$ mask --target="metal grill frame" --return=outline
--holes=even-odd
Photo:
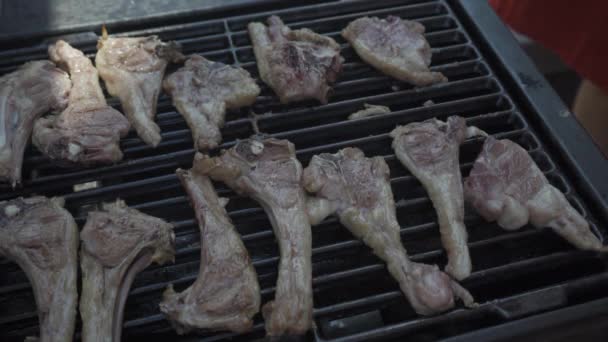
[[[310,103],[281,106],[266,86],[253,109],[258,114],[241,111],[228,114],[223,149],[232,146],[235,138],[245,138],[257,128],[275,137],[294,140],[299,158],[305,166],[312,155],[349,146],[362,147],[368,156],[382,154],[391,167],[392,181],[404,243],[415,261],[445,263],[435,221],[427,219],[432,207],[416,179],[404,170],[392,154],[387,134],[394,125],[463,113],[469,123],[491,130],[499,137],[515,139],[527,149],[554,185],[564,191],[573,204],[595,223],[593,227],[606,237],[606,185],[598,175],[608,164],[571,116],[555,116],[567,110],[483,0],[457,2],[446,0],[388,1],[377,3],[355,2],[316,4],[212,20],[133,30],[155,20],[115,24],[115,33],[134,35],[175,32],[188,46],[211,49],[202,55],[217,61],[233,62],[257,74],[244,24],[278,13],[291,28],[308,27],[324,34],[323,28],[367,14],[380,16],[395,13],[416,18],[432,29],[427,35],[434,52],[434,70],[444,71],[453,81],[445,85],[413,89],[360,65],[352,51],[345,50],[347,66],[328,105],[320,106]],[[342,229],[334,218],[313,229],[314,295],[325,292],[374,290],[368,295],[335,303],[317,298],[314,312],[317,325],[309,337],[316,340],[359,340],[433,336],[439,338],[468,334],[497,333],[505,323],[535,329],[535,325],[519,322],[544,312],[555,313],[604,300],[599,292],[608,282],[602,259],[585,252],[575,251],[548,232],[528,229],[508,234],[470,214],[465,220],[475,239],[469,243],[474,264],[495,249],[506,252],[514,245],[525,244],[524,251],[541,242],[539,254],[530,258],[482,267],[463,283],[483,302],[477,310],[458,309],[432,318],[417,317],[405,308],[382,326],[339,336],[328,334],[330,324],[344,316],[368,320],[378,318],[367,313],[395,310],[389,303],[407,304],[387,273],[384,264],[373,257],[368,249]],[[139,210],[174,221],[178,233],[176,266],[151,267],[138,276],[128,297],[124,339],[156,335],[175,339],[163,318],[147,299],[159,300],[164,286],[173,282],[179,290],[196,279],[199,258],[198,231],[186,198],[172,170],[190,165],[193,153],[190,131],[164,95],[160,100],[157,120],[163,129],[163,140],[157,151],[145,146],[132,134],[121,143],[127,160],[114,166],[58,172],[44,158],[29,150],[24,169],[39,171],[24,176],[24,188],[14,193],[0,186],[0,199],[35,193],[64,196],[68,207],[82,227],[86,211],[119,195]],[[277,259],[272,232],[260,207],[218,184],[218,193],[232,198],[230,214],[250,251],[259,274],[264,302],[272,297]],[[520,276],[555,273],[559,265],[573,273],[548,284],[536,279],[541,285],[503,296],[487,297],[485,286]],[[31,291],[27,281],[16,267],[2,258],[0,268],[19,278],[16,282],[0,277],[0,302],[15,293]],[[35,55],[46,56],[44,40],[39,46],[0,51],[0,56],[11,60],[0,64],[0,70],[4,71]],[[35,333],[35,311],[0,318],[0,327],[25,326],[12,337]],[[344,118],[367,102],[397,108],[390,114],[347,122]],[[96,36],[71,28],[59,33],[72,33],[69,40],[89,54],[94,50]],[[254,333],[240,337],[229,333],[194,335],[183,340],[214,340],[231,337],[244,339],[263,336],[263,326],[258,317]],[[461,166],[466,176],[482,139],[465,141]],[[323,272],[339,259],[356,258],[355,267]],[[95,180],[102,182],[100,188],[73,192],[72,185]],[[420,210],[428,216],[421,223],[408,216]],[[363,282],[363,289],[349,290],[354,279]],[[370,277],[380,284],[380,291],[364,281]],[[431,97],[438,103],[427,107],[421,104]],[[224,15],[233,9],[217,8],[212,11]],[[504,337],[515,329],[502,329]],[[143,317],[136,317],[136,312],[149,312]],[[398,86],[399,90],[387,90],[387,86]],[[259,114],[273,108],[273,114]],[[491,322],[472,324],[478,319]],[[436,235],[432,242],[427,241],[429,235]],[[324,17],[323,10],[334,15]]]

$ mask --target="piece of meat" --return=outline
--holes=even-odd
[[[37,307],[40,327],[39,342],[72,342],[76,317],[78,263],[77,265],[78,237],[78,228],[70,213],[63,208],[63,200],[59,198],[50,199],[39,196],[28,198],[19,198],[8,201],[0,202],[0,254],[16,262],[24,271],[32,285]]]
[[[38,119],[35,124],[32,140],[35,146],[58,165],[71,166],[76,164],[86,166],[114,163],[121,160],[123,155],[119,147],[120,138],[128,134],[129,124],[125,117],[107,104],[100,86],[97,71],[88,57],[62,40],[49,47],[49,55],[51,60],[70,73],[72,84],[67,108],[58,115],[52,115]]]
[[[176,43],[163,43],[155,36],[132,38],[134,37],[122,38],[108,37],[104,30],[104,34],[98,42],[98,50],[95,61],[99,73],[106,85],[109,94],[119,98],[124,112],[141,139],[147,144],[156,147],[161,141],[160,129],[154,122],[156,111],[157,101],[166,67],[169,61],[178,61],[183,58]]]
[[[68,97],[71,86],[71,81],[65,72],[57,68],[50,61],[33,61],[25,64],[16,71],[0,78],[0,180],[10,182],[13,187],[21,182],[21,173],[24,151],[29,141],[35,120],[49,110],[60,111],[68,105]]]
[[[250,330],[253,324],[252,318],[260,309],[260,290],[256,274],[246,249],[224,208],[227,200],[218,197],[209,178],[197,170],[197,163],[204,158],[198,153],[195,157],[193,169],[188,171],[178,169],[176,172],[183,186],[188,194],[198,222],[201,236],[201,258],[199,274],[196,281],[187,289],[177,294],[170,285],[164,293],[160,308],[170,321],[179,334],[201,329],[210,330],[229,330],[240,333]]]
[[[464,119],[457,116],[447,118],[447,123],[436,119],[413,123],[395,128],[390,134],[393,139],[392,146],[398,159],[422,184],[428,193],[437,213],[442,242],[449,260],[445,270],[455,278],[461,280],[469,276],[472,268],[467,243],[467,232],[464,223],[464,204],[462,183],[459,162],[459,146],[466,138],[478,135],[486,135],[475,127],[467,127]]]
[[[81,233],[82,248],[80,255],[82,274],[82,294],[79,308],[83,322],[82,341],[104,341],[119,342],[121,337],[124,304],[135,275],[144,269],[153,262],[160,264],[174,260],[174,239],[173,226],[158,218],[147,215],[128,207],[119,199],[115,203],[104,204],[103,210],[90,212]]]
[[[386,106],[378,105],[373,105],[365,103],[364,105],[364,109],[357,111],[353,113],[348,116],[348,120],[353,120],[363,118],[370,116],[379,115],[383,114],[390,113],[390,108]]]
[[[469,306],[475,304],[472,296],[463,288],[437,267],[410,261],[400,239],[400,227],[396,218],[395,205],[391,188],[388,166],[382,157],[366,158],[361,150],[354,148],[345,148],[334,154],[325,153],[314,156],[303,174],[303,183],[307,191],[318,195],[308,199],[307,207],[312,224],[320,223],[327,215],[335,214],[346,228],[372,248],[375,254],[387,263],[388,270],[399,283],[401,289],[417,313],[424,315],[430,315],[442,312],[453,307],[455,298],[460,298]]]
[[[224,124],[226,110],[244,107],[253,104],[260,91],[255,81],[246,70],[236,67],[217,62],[210,61],[199,55],[191,55],[183,67],[166,78],[163,83],[164,91],[171,95],[174,105],[186,120],[192,132],[195,148],[199,150],[207,150],[216,148],[222,139],[220,129]]]
[[[397,79],[419,86],[424,86],[447,81],[446,77],[439,72],[433,72],[428,69],[431,62],[431,49],[423,34],[425,30],[424,26],[417,22],[405,20],[394,16],[389,16],[385,19],[380,19],[376,17],[365,17],[354,20],[342,31],[342,36],[348,41],[359,56],[363,60],[384,73]]]
[[[529,222],[537,228],[550,227],[558,234],[578,248],[588,250],[600,250],[604,249],[600,240],[591,231],[588,223],[572,206],[558,189],[551,185],[527,152],[517,144],[509,140],[498,140],[488,137],[469,175],[464,182],[465,198],[479,213],[483,217],[489,221],[497,221],[498,225],[508,230],[514,230],[520,228]]]
[[[331,38],[316,33],[306,28],[296,30],[292,30],[285,26],[279,17],[272,16],[267,19],[268,26],[256,22],[248,24],[248,29],[256,58],[259,73],[262,80],[272,88],[279,97],[281,103],[286,103],[309,99],[316,99],[322,103],[327,103],[328,93],[331,89],[329,85],[335,81],[342,68],[343,59],[340,54],[340,46]]]
[[[311,230],[306,211],[306,195],[301,185],[302,166],[296,158],[294,145],[286,140],[253,138],[240,141],[233,147],[215,158],[203,157],[197,164],[197,169],[216,180],[222,181],[241,195],[247,195],[260,203],[269,217],[279,246],[280,256],[279,269],[274,301],[264,304],[262,311],[265,320],[267,334],[272,337],[283,335],[297,335],[305,333],[312,326],[312,299]]]

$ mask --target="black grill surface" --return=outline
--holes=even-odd
[[[606,238],[605,223],[594,217],[551,151],[544,145],[526,113],[521,112],[513,97],[446,1],[389,1],[340,2],[306,5],[271,12],[238,14],[223,13],[210,20],[190,21],[179,24],[131,25],[128,31],[110,31],[123,36],[157,34],[164,40],[178,40],[186,53],[199,53],[210,59],[242,66],[257,78],[257,70],[246,28],[248,22],[265,20],[271,14],[279,14],[291,28],[306,27],[336,39],[342,46],[346,63],[327,106],[311,102],[282,105],[270,89],[259,81],[263,91],[253,107],[227,114],[222,148],[229,148],[237,141],[259,132],[294,142],[299,159],[305,167],[313,155],[352,146],[360,148],[369,156],[383,155],[389,165],[403,243],[414,260],[445,266],[434,209],[421,184],[395,159],[388,134],[396,125],[433,118],[463,115],[469,125],[475,125],[498,138],[512,139],[528,151],[552,184],[564,192],[573,205],[589,219],[597,233]],[[592,253],[578,251],[551,232],[530,227],[508,233],[494,224],[486,223],[467,207],[466,218],[474,273],[463,282],[481,305],[472,311],[460,307],[441,315],[426,318],[415,314],[380,261],[333,218],[313,228],[313,250],[314,328],[306,338],[313,340],[351,341],[383,338],[430,340],[445,338],[506,323],[517,319],[602,298],[608,282],[605,260]],[[199,232],[187,198],[174,173],[176,167],[189,168],[194,153],[190,130],[165,94],[159,98],[157,120],[164,138],[156,149],[146,146],[133,132],[121,142],[125,159],[116,165],[86,169],[58,169],[31,147],[25,155],[23,188],[13,191],[6,185],[0,185],[0,200],[37,194],[66,197],[66,205],[81,227],[88,212],[102,203],[120,197],[133,207],[176,224],[176,264],[150,267],[136,277],[127,301],[123,334],[125,341],[153,337],[178,339],[158,308],[163,290],[171,283],[181,292],[196,279],[200,256]],[[364,15],[383,17],[390,14],[424,23],[433,53],[432,70],[444,72],[450,82],[417,89],[383,75],[361,61],[338,33],[348,22]],[[259,276],[263,303],[273,298],[277,271],[278,251],[270,223],[261,208],[250,199],[238,196],[221,184],[215,184],[220,195],[231,199],[227,208],[250,253]],[[0,339],[20,339],[38,333],[36,307],[30,283],[16,264],[0,258]],[[0,53],[0,71],[5,74],[28,60],[46,58],[46,41],[5,45]],[[251,334],[205,333],[180,338],[189,341],[208,341],[224,339],[248,340],[265,336],[260,314]],[[463,175],[467,175],[483,141],[471,138],[462,145],[460,159]],[[392,113],[348,122],[347,115],[362,108],[364,103],[390,106]],[[92,32],[66,36],[76,47],[93,57],[97,37]],[[79,191],[80,185],[95,181],[91,188]],[[109,103],[121,108],[115,99]]]

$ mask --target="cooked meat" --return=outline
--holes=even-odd
[[[268,27],[261,23],[250,23],[248,27],[261,79],[272,88],[279,97],[281,103],[286,103],[309,99],[316,99],[322,103],[327,103],[328,93],[331,89],[329,85],[334,82],[342,68],[343,59],[340,55],[340,46],[331,38],[317,34],[307,28],[292,30],[285,26],[279,17],[272,16],[267,19]]]
[[[229,109],[236,109],[253,104],[260,90],[255,81],[245,69],[210,61],[201,56],[192,54],[181,69],[167,77],[163,83],[164,90],[171,95],[175,106],[186,120],[192,132],[196,150],[207,150],[216,148],[221,141],[220,129],[224,124],[225,111]]]
[[[218,197],[209,178],[199,173],[197,169],[197,163],[204,158],[197,153],[193,169],[188,171],[178,169],[176,173],[190,198],[201,233],[201,258],[199,274],[196,281],[187,290],[177,294],[171,286],[165,291],[160,307],[180,335],[198,329],[221,330],[230,330],[236,332],[243,332],[251,329],[253,316],[260,310],[260,290],[256,273],[245,247],[224,209],[227,200]]]
[[[542,172],[523,148],[509,140],[497,140],[489,136],[485,142],[481,152],[474,164],[469,176],[464,183],[465,197],[479,213],[488,221],[497,221],[498,225],[508,230],[514,230],[520,228],[529,222],[538,228],[549,227],[578,248],[588,250],[599,250],[603,248],[601,242],[591,231],[588,223],[571,205],[560,191],[549,183]]]
[[[35,120],[41,115],[50,110],[61,111],[67,106],[71,83],[66,73],[55,67],[50,61],[35,61],[24,64],[16,71],[0,78],[0,180],[10,182],[14,188],[21,180],[21,170],[24,151],[29,141]]]
[[[163,43],[155,36],[132,38],[118,38],[108,37],[104,30],[104,34],[98,43],[98,50],[95,61],[101,77],[105,82],[109,94],[118,97],[122,105],[123,110],[140,137],[147,144],[155,147],[161,142],[160,128],[154,123],[157,102],[165,69],[169,61],[176,61],[184,57],[178,52],[176,43]]]
[[[174,259],[174,241],[173,226],[158,218],[147,215],[127,207],[123,201],[118,200],[114,203],[104,205],[103,211],[90,212],[81,233],[82,247],[81,251],[82,285],[82,294],[80,304],[80,311],[83,323],[82,334],[82,341],[120,341],[123,317],[123,308],[134,276],[153,262],[161,264]]]
[[[348,118],[350,120],[358,119],[370,116],[378,115],[383,114],[390,113],[390,108],[386,106],[376,105],[372,105],[365,103],[364,105],[364,109],[360,110],[349,115]]]
[[[67,108],[59,115],[48,116],[37,120],[34,126],[33,144],[44,154],[59,165],[70,166],[76,164],[87,166],[113,163],[121,160],[123,156],[119,145],[120,138],[126,135],[129,129],[129,123],[122,114],[107,104],[99,84],[98,73],[90,60],[80,51],[72,47],[64,41],[60,41],[49,47],[49,55],[51,60],[70,73],[72,84]]]
[[[474,127],[467,127],[464,118],[453,116],[448,118],[447,123],[435,119],[399,126],[390,133],[393,140],[392,146],[398,159],[422,184],[428,193],[437,213],[442,241],[448,257],[447,272],[457,279],[461,280],[469,276],[472,268],[467,243],[467,232],[464,223],[464,204],[462,184],[459,162],[459,146],[467,137],[486,134]]]
[[[342,32],[342,36],[351,44],[353,48],[362,59],[385,74],[417,86],[423,86],[441,82],[446,82],[447,78],[439,72],[431,72],[428,68],[431,62],[431,49],[423,34],[425,30],[424,26],[418,22],[403,20],[394,16],[389,16],[385,19],[363,17],[351,22]]]
[[[39,342],[70,342],[73,338],[76,317],[77,291],[77,274],[78,228],[70,213],[63,208],[63,201],[58,198],[49,199],[40,196],[29,198],[19,198],[9,201],[0,202],[0,254],[16,262],[25,272],[32,285],[37,306],[40,328]]]
[[[268,139],[262,140],[255,137],[248,140],[240,141],[232,148],[215,158],[204,157],[198,163],[197,168],[200,172],[225,183],[240,194],[249,196],[262,205],[269,217],[279,244],[280,261],[274,302],[266,303],[262,310],[266,323],[266,331],[269,336],[296,335],[305,333],[312,325],[311,236],[310,224],[306,212],[306,195],[300,183],[303,168],[296,158],[293,144],[286,140]]]
[[[468,305],[473,305],[473,298],[468,292],[435,266],[410,261],[400,239],[400,227],[396,217],[394,200],[390,184],[389,168],[382,157],[366,158],[361,150],[354,148],[346,148],[334,154],[324,153],[313,157],[308,167],[304,170],[303,181],[306,190],[317,195],[308,199],[308,211],[312,224],[320,223],[327,215],[333,214],[337,215],[341,223],[357,237],[373,249],[374,253],[387,263],[388,270],[399,283],[402,290],[416,312],[425,315],[435,314],[454,307],[454,298],[461,298]]]

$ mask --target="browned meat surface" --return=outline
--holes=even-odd
[[[32,197],[30,198],[19,198],[9,201],[0,202],[0,254],[16,262],[25,272],[32,285],[37,307],[40,327],[39,342],[72,342],[76,318],[77,292],[77,274],[78,228],[70,213],[63,208],[63,201],[58,198]]]
[[[312,326],[312,296],[311,233],[309,219],[306,212],[306,196],[301,184],[302,166],[296,158],[293,144],[286,140],[252,138],[237,143],[237,145],[215,158],[204,157],[198,163],[197,168],[200,172],[225,183],[240,194],[249,196],[261,204],[269,217],[279,245],[280,257],[279,269],[274,301],[265,304],[262,310],[265,320],[267,335],[272,336],[304,334]]]
[[[575,210],[562,193],[548,182],[544,175],[527,152],[517,144],[509,140],[498,140],[488,137],[479,156],[475,162],[469,176],[464,182],[465,197],[479,213],[488,221],[497,221],[498,225],[508,230],[518,229],[529,222],[539,228],[548,226],[579,249],[598,250],[604,249],[601,242],[592,232],[587,221]]]
[[[342,32],[342,36],[350,43],[361,59],[388,75],[417,86],[423,86],[448,81],[442,73],[429,71],[429,66],[431,62],[431,49],[423,34],[425,29],[422,24],[412,21],[404,20],[394,16],[389,16],[385,19],[380,19],[376,17],[365,17],[357,19],[349,24]]]
[[[0,181],[9,181],[14,188],[21,180],[21,171],[24,151],[29,141],[35,120],[49,110],[62,111],[67,105],[71,83],[66,73],[55,67],[50,61],[35,61],[24,64],[16,71],[0,78]]]
[[[199,226],[201,237],[201,257],[199,273],[195,283],[181,293],[176,293],[171,285],[164,293],[160,308],[170,321],[179,334],[201,329],[210,330],[230,330],[236,332],[244,332],[252,328],[252,318],[260,309],[260,290],[256,273],[243,242],[230,220],[224,207],[227,200],[218,197],[209,178],[198,171],[198,163],[204,158],[198,153],[195,158],[193,169],[188,171],[178,169],[176,173],[189,196]]]
[[[183,56],[177,51],[177,46],[173,43],[163,43],[156,36],[133,38],[120,38],[108,37],[105,33],[98,43],[98,50],[95,61],[101,77],[105,83],[109,94],[119,98],[124,112],[141,139],[147,144],[156,147],[161,141],[160,129],[155,123],[156,107],[163,77],[168,62],[180,60]]]
[[[171,95],[175,106],[185,119],[192,131],[195,148],[199,150],[207,150],[216,148],[222,139],[220,129],[224,124],[226,110],[244,107],[253,104],[260,90],[255,81],[245,69],[210,61],[201,56],[192,55],[186,62],[184,67],[167,77],[163,83],[164,90]]]
[[[340,46],[331,38],[317,34],[307,28],[292,30],[285,26],[279,17],[272,16],[267,19],[268,26],[255,22],[248,25],[249,34],[252,42],[259,72],[261,79],[272,88],[279,97],[281,103],[286,103],[309,99],[316,99],[322,103],[327,103],[328,93],[331,89],[329,85],[334,82],[342,68],[343,59],[340,55]]]
[[[90,212],[81,233],[82,247],[80,256],[82,272],[82,294],[80,304],[80,311],[83,323],[82,340],[89,342],[119,342],[121,337],[124,305],[134,276],[153,262],[160,264],[174,260],[174,239],[173,226],[158,218],[147,215],[127,207],[123,201],[118,200],[114,203],[104,205],[103,211]]]
[[[99,83],[98,73],[90,60],[80,51],[72,47],[64,41],[60,41],[49,47],[50,59],[69,72],[72,82],[68,106],[59,116],[55,115],[42,118],[36,121],[32,140],[34,145],[43,153],[59,165],[69,165],[77,164],[86,166],[113,163],[121,160],[123,155],[119,145],[120,139],[128,133],[129,125],[125,117],[118,111],[107,105]]]
[[[390,184],[389,168],[382,157],[366,158],[361,150],[354,148],[346,148],[334,154],[321,154],[313,157],[308,167],[304,170],[303,181],[306,190],[319,196],[308,199],[308,211],[312,224],[321,222],[327,215],[335,214],[344,226],[373,249],[374,253],[387,263],[388,270],[399,283],[401,289],[417,313],[425,315],[437,314],[453,307],[455,298],[460,298],[468,305],[473,305],[473,298],[466,290],[452,280],[435,265],[428,265],[410,261],[400,239],[400,227],[396,217],[394,200]]]
[[[401,162],[422,184],[427,191],[437,213],[442,241],[448,256],[447,272],[460,281],[470,275],[472,267],[467,244],[467,232],[464,223],[464,201],[461,174],[459,164],[459,146],[467,137],[486,134],[474,127],[467,128],[464,118],[452,116],[445,122],[433,119],[422,122],[417,122],[395,128],[391,133],[393,140],[393,148],[397,157]]]

